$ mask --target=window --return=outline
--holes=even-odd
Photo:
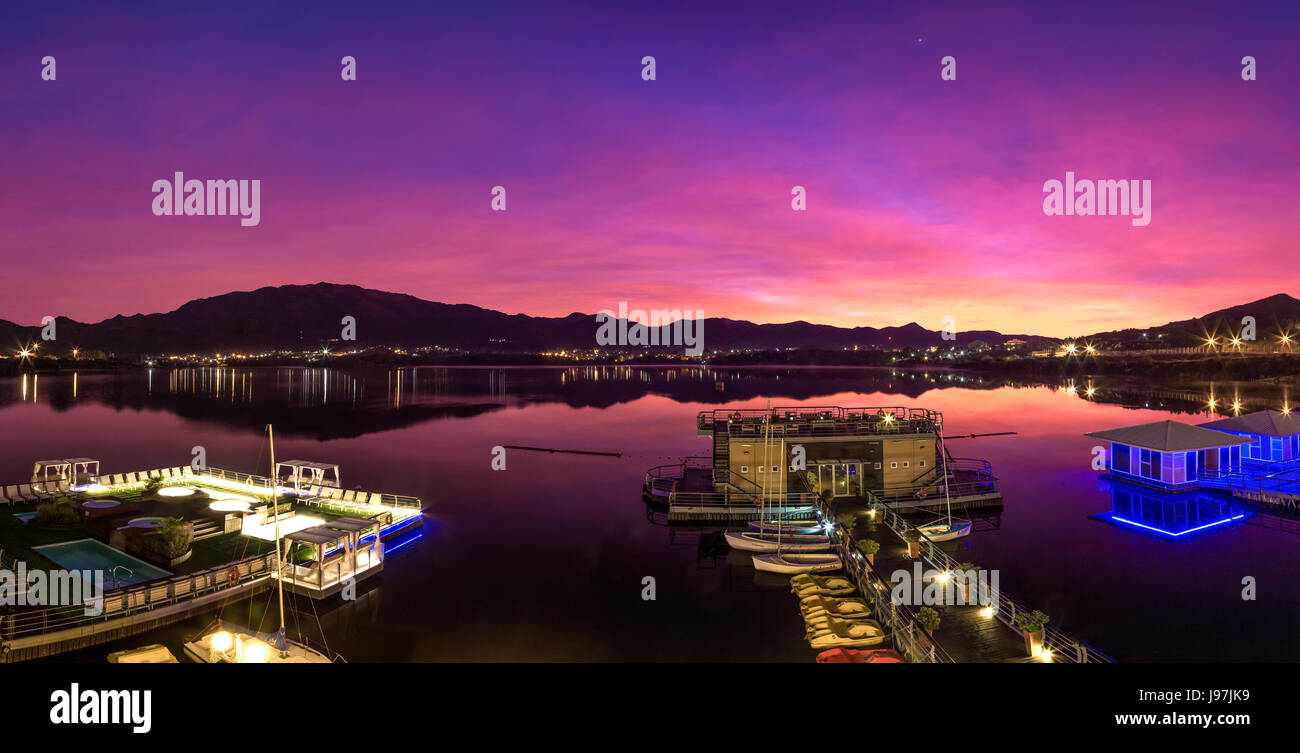
[[[777,466],[772,466],[771,468],[771,472],[774,473],[779,473],[779,467]]]
[[[760,474],[764,473],[766,467],[762,466],[758,466],[756,471]]]
[[[881,470],[882,468],[882,463],[875,463],[874,465],[874,469],[877,470]]]
[[[890,465],[890,469],[894,469],[898,468],[898,463],[896,462],[891,462]]]
[[[1111,451],[1110,466],[1111,470],[1117,470],[1126,473],[1131,472],[1130,459],[1130,446],[1119,444],[1112,444]]]
[[[1152,478],[1152,452],[1143,448],[1140,452],[1140,475],[1148,478]],[[1158,465],[1157,472],[1158,474]]]
[[[910,461],[903,461],[903,468],[909,468],[910,466]]]
[[[740,469],[741,473],[747,473],[750,471],[749,470],[748,466],[744,466],[742,465]]]
[[[918,461],[918,467],[925,467],[927,461],[923,460],[919,460],[921,461]]]

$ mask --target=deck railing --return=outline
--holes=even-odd
[[[920,433],[931,432],[942,426],[942,414],[932,410],[896,406],[886,407],[860,407],[856,408],[807,406],[803,407],[777,407],[770,409],[719,409],[697,413],[697,430],[713,430],[718,422],[727,423],[730,433],[762,432],[765,426],[777,436],[825,436],[841,434],[885,433]]]
[[[102,612],[97,615],[87,615],[85,605],[33,607],[0,617],[0,639],[6,641],[70,629],[83,629],[101,623],[196,599],[209,594],[236,589],[271,577],[275,569],[275,554],[266,554],[246,558],[196,573],[109,590],[104,593]]]
[[[1052,661],[1068,663],[1114,663],[1113,659],[1086,643],[1078,640],[1049,622],[1044,629],[1043,648],[1051,651]],[[1015,622],[1016,616],[1033,611],[999,589],[996,602],[987,606],[995,610],[992,616],[1018,633],[1023,633]],[[950,573],[956,571],[959,563],[923,534],[920,544],[920,557],[937,570]],[[882,521],[900,537],[903,531],[913,528],[893,510],[882,505],[875,508],[882,516]]]

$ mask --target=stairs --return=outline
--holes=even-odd
[[[724,420],[720,421],[715,419],[713,429],[713,471],[715,483],[730,483],[729,446],[729,439],[728,422]]]
[[[198,541],[223,535],[224,531],[216,522],[210,519],[194,520],[193,541]]]

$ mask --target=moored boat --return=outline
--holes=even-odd
[[[903,657],[892,649],[877,649],[867,650],[847,648],[834,648],[823,651],[816,656],[816,663],[906,663]]]
[[[187,657],[198,663],[332,663],[331,659],[324,654],[296,641],[284,638],[285,646],[283,650],[274,645],[280,637],[274,634],[255,632],[218,621],[217,625],[197,638],[184,644],[184,651]]]
[[[151,644],[142,647],[109,653],[107,658],[110,663],[179,663],[171,651],[161,644]]]
[[[735,532],[727,532],[724,537],[732,549],[756,552],[772,552],[779,551],[806,552],[826,551],[832,545],[825,535],[780,535],[773,533]]]
[[[959,520],[947,520],[916,527],[917,530],[933,542],[943,542],[967,536],[971,532],[973,525],[972,521]]]
[[[828,553],[803,553],[782,551],[770,553],[753,555],[754,566],[757,570],[787,574],[825,572],[839,569],[842,565],[839,555]]]
[[[775,521],[769,520],[767,521],[750,521],[748,525],[751,532],[774,534],[779,533],[783,535],[810,535],[823,533],[825,529],[818,520],[795,520]]]

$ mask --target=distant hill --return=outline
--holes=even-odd
[[[1282,292],[1263,299],[1219,310],[1194,318],[1141,329],[1135,328],[1097,333],[1082,339],[1101,345],[1122,345],[1130,347],[1148,343],[1170,347],[1201,346],[1209,335],[1217,336],[1220,342],[1242,331],[1243,318],[1249,316],[1255,319],[1257,341],[1275,342],[1280,332],[1288,332],[1293,336],[1300,334],[1300,300]]]
[[[92,325],[61,317],[57,318],[57,344],[49,352],[65,352],[71,347],[120,355],[176,353],[255,352],[277,349],[352,348],[354,343],[340,343],[343,316],[352,316],[356,322],[356,346],[440,346],[487,352],[525,352],[596,347],[596,314],[575,313],[556,318],[511,315],[470,305],[433,302],[402,294],[324,282],[315,284],[269,287],[194,300],[171,312],[114,317]],[[951,344],[915,322],[902,326],[845,328],[801,322],[764,324],[721,318],[707,318],[704,325],[705,350],[801,348],[901,348]],[[958,333],[956,344],[982,340],[995,346],[1017,338],[1038,346],[1058,341],[1054,338],[975,331]],[[23,327],[0,319],[0,345],[39,340],[40,327]]]

